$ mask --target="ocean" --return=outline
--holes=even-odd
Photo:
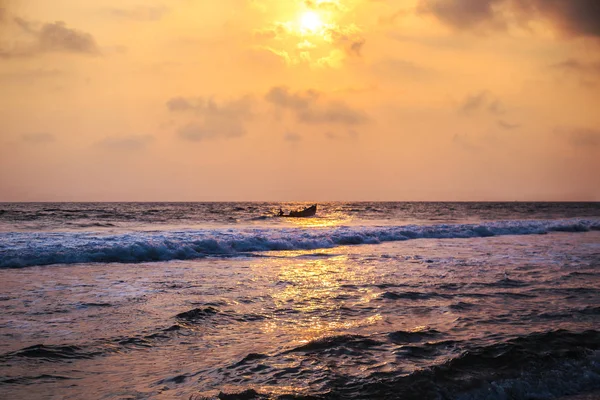
[[[600,397],[600,203],[422,203],[403,202],[319,203],[315,218],[277,218],[279,207],[287,212],[307,207],[308,203],[0,203],[0,399],[380,399],[543,400],[575,395]]]

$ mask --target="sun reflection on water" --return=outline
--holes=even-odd
[[[340,226],[346,224],[351,223],[352,219],[350,216],[339,213],[329,213],[325,216],[321,216],[312,218],[285,218],[285,221],[298,227],[307,228],[324,228]]]
[[[351,288],[352,284],[364,279],[364,275],[359,275],[348,267],[348,255],[329,255],[320,251],[319,256],[327,258],[312,260],[299,260],[292,258],[276,272],[277,281],[271,294],[276,312],[263,326],[263,331],[268,334],[284,335],[293,338],[296,343],[303,343],[323,337],[352,331],[359,327],[377,323],[383,317],[378,313],[365,318],[348,315],[348,311],[356,308],[357,304],[372,298],[367,289],[361,289],[364,293],[356,298],[356,289]]]

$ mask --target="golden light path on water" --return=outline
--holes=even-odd
[[[296,227],[303,228],[324,228],[340,226],[347,224],[352,222],[352,217],[343,214],[339,212],[329,213],[326,217],[312,218],[285,218],[286,222],[291,224]]]
[[[300,344],[324,337],[334,335],[360,327],[374,324],[381,320],[382,316],[378,313],[362,319],[352,319],[342,316],[341,308],[346,307],[354,307],[356,304],[347,304],[339,300],[344,298],[346,290],[345,286],[354,284],[365,285],[365,275],[357,273],[356,269],[350,266],[351,262],[346,255],[336,255],[331,251],[312,252],[318,259],[303,259],[297,257],[308,252],[287,252],[286,256],[296,260],[279,267],[276,276],[278,280],[277,285],[284,287],[271,293],[276,309],[289,309],[289,317],[275,316],[266,323],[263,328],[265,334],[284,334]],[[369,289],[363,289],[363,295],[356,303],[367,303],[378,294]],[[254,268],[261,269],[266,267],[264,263],[260,263]],[[370,267],[365,269],[368,277]]]

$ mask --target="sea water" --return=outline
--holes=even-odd
[[[316,218],[277,218],[279,207],[288,212],[311,204],[291,203],[0,203],[0,398],[102,399],[119,398],[268,399],[547,399],[600,390],[600,203],[320,203]]]

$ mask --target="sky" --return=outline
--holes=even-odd
[[[87,0],[0,0],[0,201],[512,201],[600,201],[600,1],[594,0]]]

